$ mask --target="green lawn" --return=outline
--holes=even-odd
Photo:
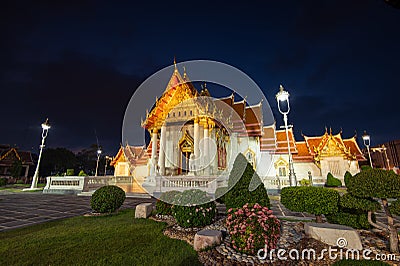
[[[134,210],[123,210],[118,215],[98,217],[77,217],[0,233],[0,265],[201,265],[197,258],[197,254],[190,245],[183,241],[171,239],[163,235],[162,231],[167,225],[147,219],[134,219]]]
[[[28,192],[26,191],[21,191],[25,188],[30,188],[31,184],[8,184],[8,185],[0,187],[0,191],[17,192]],[[39,183],[37,186],[39,187],[37,188],[44,188],[46,184]]]

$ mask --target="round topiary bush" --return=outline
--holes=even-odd
[[[122,206],[125,200],[126,196],[124,191],[120,187],[114,186],[105,186],[96,190],[93,194],[91,200],[91,207],[94,212],[103,213],[111,213],[115,211]]]
[[[172,209],[173,215],[179,225],[186,228],[191,227],[200,227],[205,226],[211,224],[216,214],[216,206],[214,201],[208,202],[212,199],[207,196],[206,192],[195,189],[187,190],[175,196]],[[195,203],[203,203],[198,205]]]
[[[326,184],[324,184],[328,187],[341,187],[342,185],[342,183],[340,179],[336,178],[330,173],[328,173],[327,178]]]
[[[162,194],[161,195],[159,199],[156,203],[156,210],[157,214],[166,215],[172,215],[172,203],[176,195],[177,195],[182,192],[176,191],[169,191]]]
[[[229,208],[226,223],[230,235],[232,247],[239,252],[253,255],[257,253],[260,249],[264,249],[268,250],[275,249],[280,236],[280,221],[274,216],[272,211],[268,207],[262,206],[256,203],[257,204],[251,205],[246,204],[241,208],[237,209]]]

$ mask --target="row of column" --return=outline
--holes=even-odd
[[[152,144],[151,163],[152,167],[150,169],[150,175],[155,175],[158,171],[159,168],[159,174],[165,175],[165,158],[166,136],[166,127],[164,123],[161,128],[160,137],[160,142],[159,161],[157,162],[158,131],[159,130],[155,128],[151,131],[152,135],[151,136]],[[194,122],[194,162],[197,164],[201,164],[200,159],[200,126],[203,126],[203,139],[208,138],[209,136],[209,130],[212,129],[212,122],[211,124],[207,118],[200,121],[200,119],[195,117]],[[209,155],[209,142],[205,140],[203,143],[203,158],[202,163],[208,163],[207,159]],[[200,165],[190,166],[191,169],[198,169]]]

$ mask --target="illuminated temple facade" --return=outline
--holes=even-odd
[[[224,98],[217,99],[211,98],[205,83],[199,92],[190,81],[185,71],[182,77],[176,66],[174,71],[163,94],[157,99],[151,111],[146,114],[146,118],[142,123],[142,127],[147,130],[150,135],[150,142],[143,146],[137,147],[128,145],[122,146],[111,163],[115,168],[115,176],[133,176],[137,183],[141,185],[152,177],[161,176],[174,180],[189,180],[189,183],[179,183],[181,187],[190,184],[199,184],[214,180],[216,176],[227,178],[234,160],[238,153],[242,153],[254,167],[267,189],[277,189],[289,185],[288,145],[285,131],[276,129],[275,123],[271,125],[264,125],[263,121],[262,102],[256,105],[249,106],[245,100],[236,101],[234,94]],[[329,172],[343,180],[343,176],[347,170],[353,174],[359,172],[358,162],[365,159],[357,144],[355,136],[348,139],[343,139],[341,133],[334,134],[326,129],[323,135],[315,137],[303,135],[303,140],[296,142],[292,129],[289,129],[289,140],[297,181],[311,178],[315,184],[323,184]],[[220,183],[223,187],[227,182]]]

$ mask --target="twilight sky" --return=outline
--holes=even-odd
[[[116,1],[83,1],[9,1],[2,4],[0,15],[0,79],[2,116],[0,135],[0,143],[15,145],[36,152],[40,143],[41,124],[47,116],[53,125],[47,139],[47,147],[66,147],[76,151],[96,142],[96,135],[107,154],[114,155],[119,147],[124,112],[134,91],[149,75],[171,64],[175,55],[178,62],[200,59],[219,61],[234,66],[248,74],[264,92],[274,112],[278,127],[283,124],[281,115],[277,114],[275,95],[281,84],[290,92],[291,110],[288,122],[293,123],[297,139],[301,140],[301,132],[308,136],[324,134],[325,126],[337,133],[342,128],[344,137],[352,137],[357,130],[359,139],[365,129],[371,136],[372,145],[400,138],[399,109],[400,89],[400,11],[380,0],[296,1],[257,1],[251,2],[193,1]]]

